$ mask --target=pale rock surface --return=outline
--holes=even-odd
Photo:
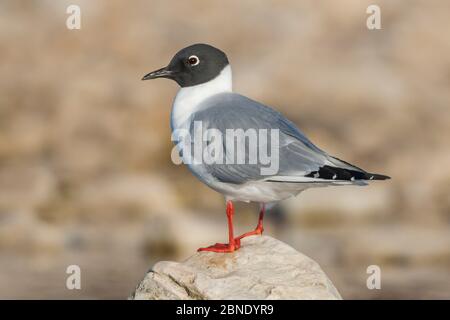
[[[204,252],[196,253],[185,261],[180,263],[163,261],[158,263],[150,270],[132,295],[131,299],[275,299],[341,299],[339,293],[317,263],[284,243],[268,236],[252,236],[242,240],[242,248],[234,253],[220,253]]]

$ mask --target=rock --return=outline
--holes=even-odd
[[[133,293],[131,299],[141,300],[172,299],[200,300],[205,299],[341,299],[339,293],[317,263],[284,243],[268,236],[252,236],[242,240],[242,248],[234,253],[223,253],[203,252],[197,253],[181,263],[164,261],[158,263],[149,271]]]

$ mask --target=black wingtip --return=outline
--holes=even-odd
[[[360,169],[362,171],[329,166],[325,165],[321,167],[320,166],[319,170],[311,172],[304,177],[317,178],[327,180],[351,180],[349,181],[362,180],[370,181],[373,180],[384,180],[391,179],[390,177],[385,175],[365,172],[364,170]]]
[[[379,174],[375,174],[369,173],[371,174],[368,174],[370,178],[368,179],[373,180],[387,180],[391,179],[391,177],[386,175]]]

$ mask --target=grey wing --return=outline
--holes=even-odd
[[[224,93],[207,100],[198,112],[193,115],[191,120],[191,136],[195,135],[194,123],[201,124],[203,132],[209,129],[215,129],[222,133],[223,161],[209,164],[203,163],[204,169],[218,181],[239,184],[251,181],[265,179],[276,176],[304,177],[312,172],[316,172],[329,161],[329,156],[317,147],[292,123],[276,111],[238,94]],[[252,136],[251,131],[257,132],[257,144],[258,152],[255,163],[249,139],[240,140],[236,138],[231,145],[228,139],[227,130],[231,130],[236,133],[239,129],[248,134],[247,138]],[[241,149],[246,154],[244,163],[238,161],[237,154]],[[269,157],[263,161],[261,151]],[[266,136],[265,142],[260,138]],[[261,131],[262,136],[258,136]]]

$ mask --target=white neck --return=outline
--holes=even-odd
[[[232,75],[231,68],[228,64],[217,77],[205,83],[189,87],[180,88],[175,97],[172,109],[171,122],[172,130],[182,127],[193,113],[199,110],[200,103],[210,97],[219,93],[228,92],[232,92]]]

